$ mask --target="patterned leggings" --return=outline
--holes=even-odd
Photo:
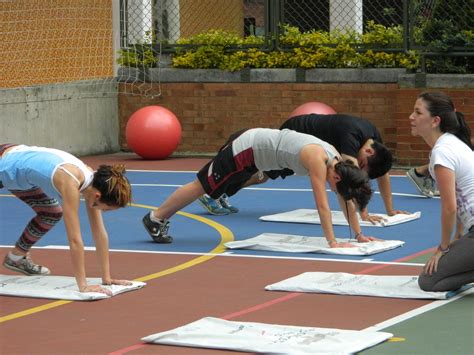
[[[57,200],[46,195],[41,188],[35,188],[33,189],[24,191],[18,190],[10,190],[11,193],[27,204],[36,212],[36,216],[29,222],[22,234],[18,240],[15,246],[27,253],[35,243],[61,220],[63,214],[61,206]]]

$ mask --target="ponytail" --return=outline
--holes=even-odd
[[[352,161],[346,160],[347,161],[337,163],[334,167],[335,171],[341,178],[336,184],[337,192],[342,196],[345,201],[354,199],[360,210],[364,209],[367,205],[371,197],[373,192],[370,185],[369,178],[366,172],[356,167]]]
[[[459,112],[456,111],[456,115],[459,126],[459,128],[456,133],[454,133],[457,137],[471,148],[471,150],[474,150],[474,148],[471,141],[471,132],[470,128],[466,123],[463,113]]]
[[[98,169],[94,174],[92,186],[98,190],[101,194],[100,202],[104,203],[110,206],[117,207],[124,207],[131,203],[131,187],[129,182],[125,175],[125,167],[122,165],[100,165]]]
[[[439,127],[442,133],[450,133],[454,135],[470,147],[471,151],[473,148],[471,141],[471,132],[469,126],[465,123],[464,115],[456,110],[450,97],[442,92],[425,92],[417,96],[426,103],[428,111],[429,111],[432,117],[437,116],[441,119]]]

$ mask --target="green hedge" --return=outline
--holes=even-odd
[[[216,69],[235,71],[245,68],[301,68],[305,69],[322,68],[406,68],[412,72],[420,68],[420,54],[416,51],[402,52],[402,26],[386,27],[369,21],[363,34],[352,31],[346,32],[328,32],[320,31],[300,32],[298,28],[286,25],[282,27],[282,34],[279,38],[280,50],[268,51],[261,49],[266,47],[264,38],[255,36],[241,37],[234,33],[218,30],[212,30],[187,38],[182,38],[177,41],[176,51],[172,57],[172,65],[176,68],[201,69]],[[439,52],[449,52],[452,46],[474,48],[474,32],[470,30],[462,30],[449,19],[436,20],[432,18],[427,21],[421,21],[421,25],[414,30],[415,42],[428,50]],[[119,53],[118,63],[123,66],[136,67],[156,67],[158,55],[151,44],[139,44],[127,49],[122,49]],[[426,61],[427,72],[444,73],[465,73],[474,71],[474,57],[461,57],[453,58],[443,56],[439,57],[428,57]]]
[[[415,70],[419,65],[419,56],[414,52],[406,53],[392,53],[367,49],[356,50],[359,48],[402,48],[402,30],[400,26],[388,28],[370,22],[367,32],[361,35],[355,32],[330,32],[316,31],[301,33],[297,27],[285,26],[279,39],[280,47],[286,50],[266,51],[259,49],[265,45],[264,39],[253,36],[242,38],[234,34],[220,30],[214,30],[189,38],[180,39],[178,43],[188,49],[178,49],[173,58],[173,68],[216,68],[230,71],[234,71],[246,68],[302,68],[306,69],[321,68],[385,68],[402,67]]]
[[[436,2],[431,12],[425,16],[421,15],[418,17],[419,25],[415,32],[415,42],[427,50],[431,52],[449,53],[453,47],[463,48],[474,52],[474,1],[444,0]],[[474,56],[468,56],[464,57],[460,56],[455,57],[449,56],[428,57],[426,64],[427,72],[442,73],[474,73]]]

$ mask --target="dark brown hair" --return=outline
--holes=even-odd
[[[469,126],[465,123],[464,115],[460,112],[456,111],[455,107],[450,97],[444,93],[440,92],[423,92],[417,97],[424,101],[431,116],[438,116],[441,120],[439,125],[441,132],[453,134],[466,144],[472,149],[473,148],[471,141],[471,132]]]
[[[339,162],[334,166],[335,172],[342,178],[336,184],[337,192],[346,200],[354,200],[360,210],[364,209],[367,205],[371,197],[373,192],[371,188],[369,178],[366,172],[355,166],[353,162],[349,160]]]
[[[100,202],[104,203],[110,206],[117,207],[124,207],[131,203],[131,187],[129,182],[125,175],[125,167],[122,165],[100,165],[94,175],[92,186],[98,190],[101,194]]]

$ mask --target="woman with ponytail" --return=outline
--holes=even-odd
[[[446,94],[438,92],[426,92],[419,95],[414,107],[414,112],[409,116],[411,127],[412,135],[421,136],[432,149],[429,164],[430,173],[435,179],[439,189],[441,202],[441,236],[438,248],[426,264],[419,278],[420,288],[426,291],[444,291],[455,290],[466,284],[474,282],[474,154],[471,139],[471,133],[462,113],[457,112],[451,99]]]
[[[129,281],[111,278],[109,263],[108,236],[104,226],[101,211],[115,210],[131,203],[131,187],[125,176],[123,166],[112,166],[102,165],[95,172],[74,156],[61,150],[23,145],[4,144],[0,146],[0,183],[14,195],[31,207],[36,214],[26,227],[14,247],[5,257],[3,265],[7,268],[28,275],[47,275],[51,273],[47,267],[34,263],[30,256],[30,249],[38,240],[60,221],[63,215],[71,254],[74,273],[78,287],[81,292],[99,292],[109,294],[109,291],[99,285],[88,285],[86,279],[83,242],[80,229],[79,210],[81,194],[84,199],[94,240],[101,265],[103,285],[129,285]]]
[[[179,188],[157,209],[146,214],[143,219],[144,226],[154,241],[158,243],[171,243],[173,238],[168,235],[169,223],[168,219],[181,209],[197,199],[205,193],[214,199],[224,194],[232,196],[245,186],[251,177],[259,171],[290,169],[297,175],[309,175],[314,197],[321,221],[322,229],[330,247],[353,247],[351,243],[338,243],[333,230],[331,212],[326,191],[326,182],[330,185],[332,190],[338,193],[339,202],[355,233],[358,242],[366,242],[377,239],[362,235],[356,210],[365,208],[372,194],[367,173],[357,167],[351,162],[343,162],[341,156],[333,146],[326,142],[313,136],[286,129],[281,130],[261,128],[255,128],[234,133],[224,145],[215,157],[198,172],[196,180]]]

